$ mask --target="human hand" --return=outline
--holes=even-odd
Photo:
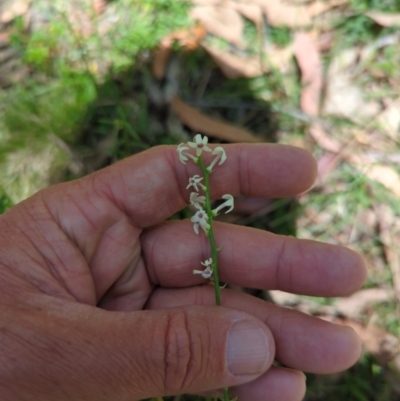
[[[241,401],[300,401],[305,391],[304,375],[300,372],[329,373],[347,369],[360,355],[360,343],[352,329],[338,326],[298,312],[281,308],[245,294],[226,289],[222,291],[222,306],[214,306],[214,292],[202,277],[191,274],[209,254],[208,243],[202,236],[195,236],[191,221],[164,221],[188,203],[189,191],[185,190],[189,177],[197,173],[198,166],[180,164],[174,147],[158,147],[132,157],[82,179],[47,188],[0,216],[0,386],[3,400],[110,400],[114,401],[133,400],[160,395],[207,392],[230,386]],[[224,282],[254,288],[272,289],[317,296],[341,296],[349,294],[361,286],[366,275],[363,260],[351,250],[326,244],[275,235],[250,228],[213,223],[217,242],[223,246],[220,256],[220,279]],[[304,151],[286,145],[225,145],[228,161],[211,175],[212,198],[217,198],[226,193],[259,197],[282,197],[297,194],[310,187],[316,175],[315,161]],[[274,358],[287,368],[271,366]]]

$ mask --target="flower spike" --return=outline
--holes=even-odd
[[[207,167],[207,171],[211,173],[213,170],[213,169],[217,162],[219,162],[218,165],[221,165],[226,161],[227,157],[225,151],[222,147],[218,146],[213,150],[212,155],[214,155],[216,156],[209,166]]]
[[[220,210],[226,207],[229,209],[224,213],[226,214],[233,210],[234,204],[234,199],[232,196],[232,195],[227,194],[222,196],[223,199],[225,199],[227,200],[215,209],[213,210],[212,211],[213,216],[217,216]]]
[[[212,151],[207,145],[208,141],[208,137],[206,136],[202,137],[199,133],[193,138],[193,142],[188,142],[188,145],[193,148],[196,149],[196,153],[197,157],[201,156],[203,150],[208,152],[212,152]]]
[[[206,235],[208,235],[208,232],[210,228],[210,225],[207,220],[208,220],[208,216],[206,212],[202,209],[199,209],[196,213],[191,219],[191,222],[195,223],[194,224],[194,230],[196,234],[199,234],[199,226],[203,229]]]

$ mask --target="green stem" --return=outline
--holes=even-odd
[[[213,229],[213,218],[211,206],[210,190],[209,177],[210,174],[207,170],[204,164],[202,157],[199,157],[199,164],[203,173],[204,177],[204,182],[206,189],[205,193],[206,199],[205,208],[206,206],[206,212],[208,216],[208,220],[210,227],[208,234],[210,242],[212,254],[212,261],[214,285],[215,291],[215,295],[216,305],[221,305],[221,298],[220,294],[221,290],[219,282],[218,259],[218,251],[215,240]]]
[[[210,186],[209,181],[209,177],[211,173],[205,168],[204,162],[201,156],[199,158],[199,165],[202,171],[204,178],[204,184],[206,188],[205,193],[206,200],[205,205],[207,215],[210,227],[208,235],[210,242],[212,254],[213,278],[214,284],[216,305],[221,305],[221,288],[219,282],[218,257],[218,253],[219,251],[216,245],[213,229],[213,216],[211,207]],[[231,400],[229,392],[229,388],[225,387],[224,390],[224,401],[229,401]]]

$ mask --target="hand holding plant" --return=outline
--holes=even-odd
[[[181,145],[178,159],[175,146],[153,148],[86,177],[46,189],[0,216],[0,345],[0,380],[3,400],[30,399],[66,401],[86,399],[122,401],[185,393],[211,393],[230,387],[231,396],[243,401],[301,401],[305,390],[304,371],[327,373],[343,370],[355,362],[360,352],[360,344],[353,331],[292,310],[283,309],[246,294],[227,289],[220,291],[221,307],[214,304],[219,282],[254,288],[272,289],[317,296],[343,296],[357,289],[365,279],[365,267],[361,258],[350,250],[326,244],[273,235],[267,232],[212,221],[213,215],[231,209],[234,196],[273,197],[291,196],[309,188],[315,177],[315,162],[306,151],[288,146],[264,144],[211,146],[202,139],[193,147]],[[197,210],[191,221],[166,221],[169,217],[191,202]],[[224,197],[222,205],[212,210],[210,201]],[[178,161],[198,160],[199,164]],[[272,365],[275,358],[282,366]],[[214,287],[208,284],[213,276]]]

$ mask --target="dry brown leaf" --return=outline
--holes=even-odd
[[[300,32],[295,35],[294,44],[294,54],[297,60],[301,73],[302,90],[301,97],[301,109],[306,113],[312,116],[318,116],[320,97],[322,86],[322,65],[316,44],[308,34],[304,32]]]
[[[375,164],[377,165],[373,165],[367,169],[366,174],[367,177],[380,183],[388,189],[395,195],[400,198],[400,176],[392,167],[388,166],[381,165]]]
[[[314,17],[321,14],[326,12],[335,7],[345,4],[349,2],[349,0],[331,0],[329,1],[318,1],[311,3],[308,7],[308,12],[310,16]]]
[[[226,77],[231,79],[235,79],[241,77],[250,78],[260,76],[263,72],[259,57],[251,57],[245,58],[234,55],[230,53],[221,51],[213,48],[210,46],[203,44],[202,46],[210,55]]]
[[[230,1],[229,3],[229,7],[233,8],[249,20],[253,22],[256,26],[260,26],[262,24],[263,18],[263,14],[260,6],[255,4],[242,3],[234,1]]]
[[[253,0],[249,3],[257,4],[261,6],[268,20],[268,23],[273,26],[286,26],[292,28],[296,28],[308,26],[312,23],[312,19],[318,15],[323,13],[334,7],[347,3],[349,0],[316,1],[310,4],[303,4],[304,2],[296,1],[294,5],[284,0]]]
[[[387,106],[385,110],[381,113],[377,119],[378,124],[385,134],[389,135],[392,139],[397,140],[400,130],[400,98],[390,102]]]
[[[286,26],[292,28],[304,27],[311,24],[312,20],[310,15],[309,15],[307,7],[303,5],[297,5],[299,6],[291,5],[286,3],[282,0],[255,0],[254,2],[258,4],[262,7],[269,24],[277,27],[282,26]]]
[[[389,206],[381,204],[376,204],[374,208],[379,223],[380,239],[382,241],[386,258],[392,273],[392,280],[397,300],[400,301],[400,255],[399,251],[400,247],[400,224],[397,217],[394,212]]]
[[[10,22],[15,18],[24,15],[28,10],[30,6],[31,0],[13,0],[6,3],[2,5],[2,10],[0,16],[0,23],[6,24]]]
[[[378,24],[385,27],[396,26],[400,26],[400,13],[393,13],[373,12],[369,12],[365,14]]]
[[[216,6],[200,6],[194,7],[191,11],[191,17],[203,25],[207,32],[226,40],[232,43],[238,47],[242,47],[242,40],[244,25],[243,19],[237,11],[232,8],[215,5]]]
[[[349,320],[339,320],[336,322],[352,327],[356,332],[360,338],[362,343],[366,350],[372,354],[377,360],[382,365],[387,363],[395,357],[400,351],[400,340],[391,334],[373,325],[364,326],[356,322]]]
[[[162,39],[158,49],[155,50],[153,55],[152,70],[153,75],[158,79],[162,79],[164,77],[172,51],[172,47],[175,41],[176,41],[187,50],[193,50],[197,48],[200,40],[202,40],[206,34],[204,28],[200,26],[196,26],[189,29],[171,33]]]
[[[260,138],[258,138],[248,130],[230,124],[226,122],[220,121],[207,116],[195,108],[185,103],[177,96],[172,102],[172,107],[175,112],[183,123],[193,130],[218,139],[230,142],[261,142]]]
[[[359,319],[364,311],[368,308],[372,307],[374,304],[382,302],[388,302],[394,299],[394,295],[393,290],[386,288],[368,288],[370,289],[361,290],[346,298],[342,298],[335,302],[335,306],[340,313],[345,316],[352,319]]]
[[[311,136],[315,140],[319,147],[327,151],[334,153],[338,153],[341,149],[341,144],[335,139],[330,136],[324,129],[321,124],[315,123],[311,125],[309,132]]]

